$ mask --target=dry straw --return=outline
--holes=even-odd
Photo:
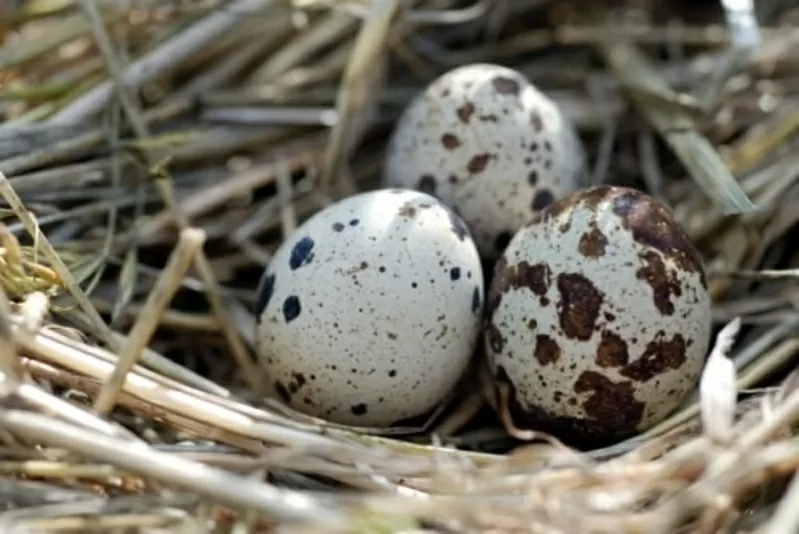
[[[635,10],[613,11],[603,2],[535,0],[419,1],[258,0],[146,1],[30,0],[0,2],[0,215],[0,532],[209,533],[224,532],[685,533],[748,532],[784,534],[799,532],[799,444],[792,431],[799,418],[799,375],[794,369],[799,349],[799,257],[796,250],[799,105],[797,12],[790,1],[757,2],[757,28],[747,10],[722,16],[714,2],[628,2]],[[260,395],[264,380],[252,356],[253,306],[260,272],[281,240],[308,216],[342,195],[374,186],[391,122],[424,84],[451,67],[481,60],[516,67],[554,98],[576,123],[592,156],[594,182],[632,183],[667,201],[706,258],[718,335],[698,388],[672,417],[640,435],[600,450],[578,452],[523,428],[512,437],[484,405],[479,373],[422,428],[376,429],[340,427],[298,414]]]

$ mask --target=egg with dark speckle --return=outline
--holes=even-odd
[[[701,257],[666,205],[637,190],[623,187],[601,186],[580,191],[549,206],[516,234],[495,267],[487,297],[486,351],[495,380],[510,388],[510,411],[516,424],[547,431],[567,442],[587,446],[600,446],[647,429],[667,417],[697,384],[711,336],[711,303]]]
[[[456,210],[471,229],[481,255],[488,259],[496,259],[519,228],[550,203],[569,194],[583,184],[587,175],[584,151],[571,120],[563,114],[556,103],[519,72],[503,66],[479,63],[455,68],[437,78],[407,106],[399,120],[388,144],[383,176],[385,186],[415,189],[432,194]]]
[[[412,190],[384,189],[354,195],[328,206],[304,222],[276,251],[262,278],[257,309],[256,348],[276,396],[298,411],[337,423],[361,426],[387,426],[428,413],[450,393],[468,366],[479,338],[483,304],[483,277],[479,256],[468,229],[459,216],[432,196]]]

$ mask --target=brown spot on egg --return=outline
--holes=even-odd
[[[491,82],[496,92],[502,94],[518,95],[520,90],[520,84],[514,79],[504,76],[496,76]]]
[[[446,133],[441,136],[441,143],[443,147],[447,150],[454,150],[461,146],[461,142],[458,137],[451,133]]]
[[[640,420],[644,407],[632,395],[630,383],[614,384],[598,373],[586,372],[579,379],[575,388],[592,395],[584,402],[583,409],[592,413],[604,413],[616,398],[622,404],[616,408],[620,413],[610,413],[606,420],[591,416],[584,418],[553,415],[539,406],[526,404],[522,393],[511,380],[503,367],[499,365],[495,371],[496,381],[508,387],[508,407],[514,424],[519,428],[527,428],[550,433],[568,445],[584,450],[606,446],[636,432],[635,426]],[[571,395],[560,399],[566,404],[573,406],[577,405],[579,399]],[[623,428],[619,427],[620,422],[624,424]]]
[[[673,272],[669,272],[660,255],[651,249],[638,254],[644,265],[636,271],[636,277],[640,280],[644,281],[652,288],[654,304],[660,313],[667,315],[672,315],[675,309],[670,297],[680,297],[682,294],[682,289],[679,281]]]
[[[535,170],[531,170],[528,174],[527,180],[529,185],[534,186],[538,183],[539,177],[539,173]]]
[[[437,187],[436,181],[434,177],[430,174],[426,174],[421,176],[417,185],[417,189],[422,192],[427,193],[431,195],[435,195]]]
[[[398,215],[411,219],[411,218],[415,217],[417,211],[415,206],[410,202],[405,202],[398,210]]]
[[[628,188],[609,186],[602,186],[607,196],[613,196],[612,205],[613,213],[620,217],[625,228],[630,231],[634,240],[640,244],[654,248],[664,254],[665,257],[673,261],[683,270],[699,274],[703,288],[707,288],[706,274],[698,251],[684,230],[675,219],[671,211],[662,203],[640,191]]]
[[[582,406],[589,418],[622,432],[634,431],[641,420],[644,412],[644,404],[635,398],[633,385],[630,381],[614,382],[607,377],[595,371],[588,370],[582,373],[574,385],[574,392],[578,394],[590,393],[589,397],[583,402]]]
[[[500,258],[495,265],[494,273],[489,290],[488,301],[488,313],[490,317],[499,305],[502,296],[511,289],[527,288],[538,296],[542,305],[548,304],[547,293],[551,284],[551,272],[548,265],[542,263],[536,264],[531,264],[525,261],[513,266],[509,266],[504,258]]]
[[[536,345],[534,353],[535,359],[543,366],[557,362],[561,356],[561,350],[557,342],[547,335],[538,335],[536,338]]]
[[[482,173],[485,169],[491,156],[488,154],[479,154],[474,156],[468,161],[467,168],[468,172],[474,174]]]
[[[457,108],[456,112],[460,121],[465,124],[468,124],[472,115],[473,115],[475,111],[475,105],[471,102],[467,102],[461,106]]]
[[[600,367],[609,368],[621,367],[627,364],[629,360],[629,356],[627,344],[620,336],[613,332],[607,330],[603,330],[600,343],[597,349],[596,356],[596,362]]]
[[[593,221],[588,231],[584,232],[580,239],[578,246],[578,250],[584,257],[591,258],[595,258],[602,257],[605,253],[605,248],[609,241]]]
[[[584,341],[589,339],[594,332],[604,298],[603,293],[599,291],[589,279],[578,273],[560,273],[557,278],[557,285],[560,295],[560,300],[558,304],[559,321],[561,329],[567,337]]]
[[[647,345],[643,354],[620,370],[621,375],[636,381],[645,382],[665,372],[678,369],[685,363],[687,346],[685,339],[680,333],[674,334],[670,340],[666,338],[665,332],[661,330],[655,336]]]
[[[533,128],[536,133],[541,133],[543,129],[543,120],[539,112],[534,110],[530,114],[530,122]]]

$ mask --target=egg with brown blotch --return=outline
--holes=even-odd
[[[455,68],[443,74],[412,100],[403,112],[389,141],[383,171],[383,181],[386,186],[416,189],[436,196],[460,214],[471,230],[481,255],[487,260],[495,260],[517,230],[550,203],[571,193],[585,182],[587,171],[584,150],[573,123],[554,101],[519,72],[500,65],[477,63]]]
[[[601,186],[582,190],[550,205],[515,235],[494,268],[487,299],[486,353],[494,379],[510,387],[510,410],[517,425],[546,431],[579,448],[605,445],[649,428],[673,412],[698,382],[711,335],[711,302],[701,257],[666,205],[638,190],[625,187]]]
[[[256,346],[260,362],[266,371],[275,396],[297,410],[338,424],[381,427],[427,414],[449,394],[466,370],[479,339],[483,305],[483,273],[478,253],[464,221],[437,199],[421,192],[399,189],[386,189],[353,195],[328,206],[304,222],[276,251],[261,280],[257,310]]]

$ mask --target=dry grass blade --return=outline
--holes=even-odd
[[[790,2],[623,2],[625,19],[608,25],[620,2],[528,0],[291,0],[151,0],[126,4],[80,0],[0,0],[0,366],[6,381],[0,388],[0,531],[160,534],[233,532],[495,534],[777,533],[796,530],[799,406],[799,256],[794,245],[799,228],[799,138],[799,9]],[[510,388],[495,388],[490,373],[470,376],[426,417],[385,428],[340,425],[302,413],[259,391],[273,388],[255,361],[257,304],[267,291],[265,265],[307,219],[342,196],[379,187],[388,139],[402,111],[432,80],[451,68],[474,62],[494,62],[516,69],[552,98],[577,127],[596,182],[634,186],[666,201],[705,261],[716,341],[699,382],[678,411],[644,432],[601,449],[580,451],[549,438],[519,413]],[[488,151],[496,151],[480,125],[502,118],[476,110],[467,132]],[[286,386],[298,395],[326,380],[306,374]],[[620,326],[622,310],[599,317],[604,331]],[[341,299],[318,310],[356,313]],[[533,142],[530,163],[555,147]],[[439,144],[419,135],[420,151]],[[313,275],[329,281],[321,260]],[[537,371],[537,359],[519,354]],[[347,349],[331,340],[330,352]],[[368,357],[385,348],[375,342]]]
[[[710,142],[695,129],[695,119],[686,109],[679,94],[672,92],[665,81],[634,46],[628,43],[608,41],[603,47],[608,62],[644,117],[669,145],[685,166],[689,174],[709,197],[713,199],[726,213],[744,213],[754,211],[755,206],[729,171]]]
[[[137,360],[141,352],[149,342],[163,312],[179,287],[179,283],[194,260],[198,250],[204,245],[205,237],[202,231],[194,229],[185,229],[181,234],[173,253],[148,298],[142,313],[131,330],[128,341],[123,346],[113,372],[95,400],[94,410],[101,414],[107,414],[112,407],[116,397],[121,389],[126,376]]]
[[[700,405],[704,431],[711,439],[721,443],[727,443],[731,439],[738,393],[736,386],[736,374],[734,364],[727,356],[733,344],[740,328],[740,318],[735,318],[719,332],[716,341],[701,376],[699,388],[700,396]]]
[[[65,286],[91,320],[98,336],[110,347],[115,347],[116,343],[110,330],[78,284],[58,253],[41,231],[39,227],[9,183],[4,174],[0,171],[0,194],[19,218],[28,233],[42,249],[43,254],[51,264],[58,275],[61,283]]]
[[[127,441],[88,431],[40,415],[18,410],[2,410],[0,414],[0,427],[30,439],[58,447],[63,447],[87,457],[116,464],[127,470],[170,483],[215,499],[237,508],[251,508],[282,520],[334,524],[342,518],[335,512],[309,496],[277,488],[240,477],[165,453],[159,453],[144,445],[133,445]]]
[[[376,91],[385,71],[385,61],[384,57],[392,22],[402,15],[401,3],[397,0],[376,0],[372,5],[362,25],[343,75],[342,86],[338,93],[336,108],[338,114],[325,155],[325,161],[320,178],[320,188],[324,194],[334,177],[339,184],[345,178],[344,165],[370,118],[369,106],[374,104]]]

